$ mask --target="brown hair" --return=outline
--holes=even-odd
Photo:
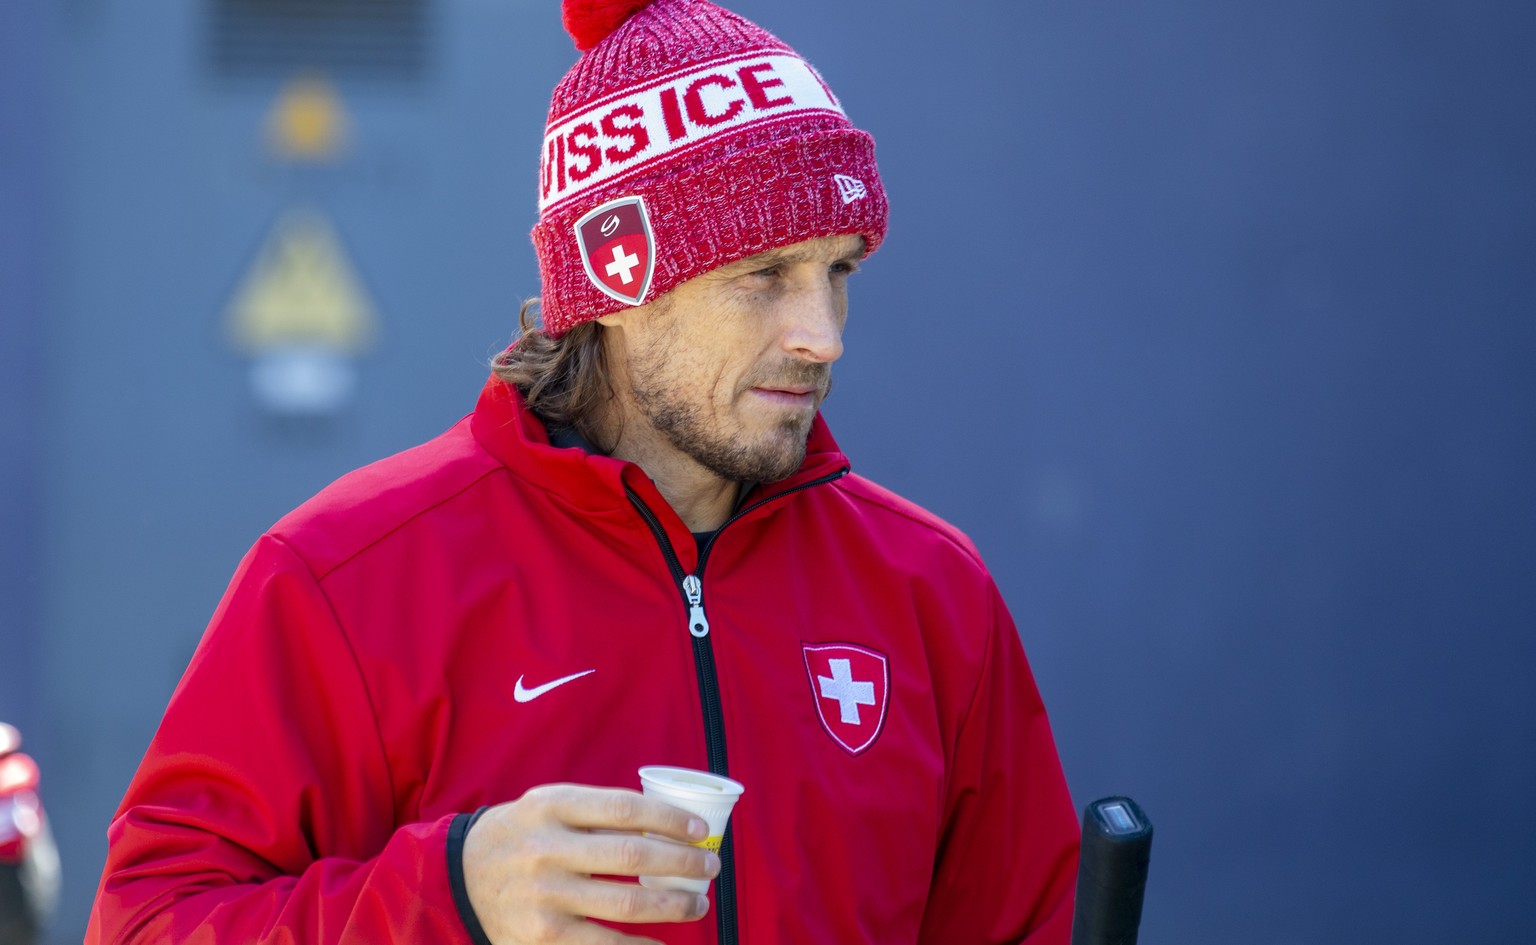
[[[595,321],[583,323],[555,338],[536,323],[532,313],[539,299],[525,301],[519,313],[520,336],[514,345],[498,355],[492,363],[493,374],[520,390],[528,407],[549,429],[572,428],[600,451],[606,452],[613,447],[602,442],[598,422],[603,407],[614,398],[602,336],[603,327]]]

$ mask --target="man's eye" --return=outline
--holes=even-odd
[[[782,272],[781,267],[775,266],[771,266],[745,273],[744,278],[758,285],[776,280],[782,276]]]
[[[835,263],[828,270],[835,275],[850,275],[860,270],[857,263],[844,261]]]

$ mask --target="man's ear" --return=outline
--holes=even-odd
[[[670,311],[670,293],[653,298],[641,305],[623,308],[598,317],[594,320],[606,328],[624,328],[637,319],[644,318],[652,318],[663,315]]]
[[[628,308],[600,316],[595,319],[597,323],[608,329],[623,328],[639,308]]]

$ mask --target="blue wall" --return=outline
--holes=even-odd
[[[44,297],[47,229],[45,212],[47,95],[45,46],[24,39],[37,36],[46,22],[39,3],[17,2],[0,5],[0,718],[40,736],[44,722],[38,706],[35,665],[38,633],[38,462],[40,417],[34,409],[39,389],[41,327],[46,311]]]
[[[986,555],[1022,627],[1078,803],[1119,791],[1138,797],[1158,827],[1142,942],[1179,944],[1536,941],[1536,917],[1516,904],[1536,879],[1525,848],[1536,828],[1525,794],[1536,780],[1536,694],[1522,677],[1536,659],[1536,124],[1530,120],[1536,8],[1513,1],[1116,4],[1049,2],[827,4],[809,0],[741,0],[734,7],[788,39],[823,71],[856,120],[875,134],[894,213],[890,240],[857,279],[847,355],[826,414],[857,468],[966,528]],[[78,941],[103,854],[105,824],[239,555],[272,520],[344,470],[432,435],[471,407],[487,356],[511,336],[518,300],[538,290],[528,231],[546,95],[573,57],[553,0],[513,4],[442,0],[434,6],[431,66],[418,81],[338,77],[356,132],[350,156],[331,168],[289,168],[261,150],[261,125],[283,77],[218,78],[206,68],[201,2],[13,2],[0,11],[0,155],[45,112],[46,145],[0,165],[0,197],[22,200],[23,216],[1,220],[0,309],[0,395],[7,431],[0,514],[22,523],[0,550],[40,583],[0,573],[0,592],[33,601],[33,617],[0,623],[0,644],[32,652],[27,676],[0,662],[0,709],[34,721],[69,878],[57,941]],[[361,361],[361,398],[331,422],[277,425],[259,415],[223,333],[223,308],[275,218],[295,202],[329,213],[381,313],[379,344]],[[39,100],[11,75],[57,79]],[[27,234],[45,222],[58,238],[38,245]]]

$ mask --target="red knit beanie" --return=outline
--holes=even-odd
[[[861,234],[873,253],[886,232],[888,208],[876,167],[873,138],[854,128],[821,76],[784,43],[751,22],[704,0],[564,0],[565,24],[583,54],[553,91],[541,162],[538,222],[531,235],[541,264],[543,325],[554,336],[607,313],[648,302],[691,278],[747,256],[813,238],[844,234]]]

